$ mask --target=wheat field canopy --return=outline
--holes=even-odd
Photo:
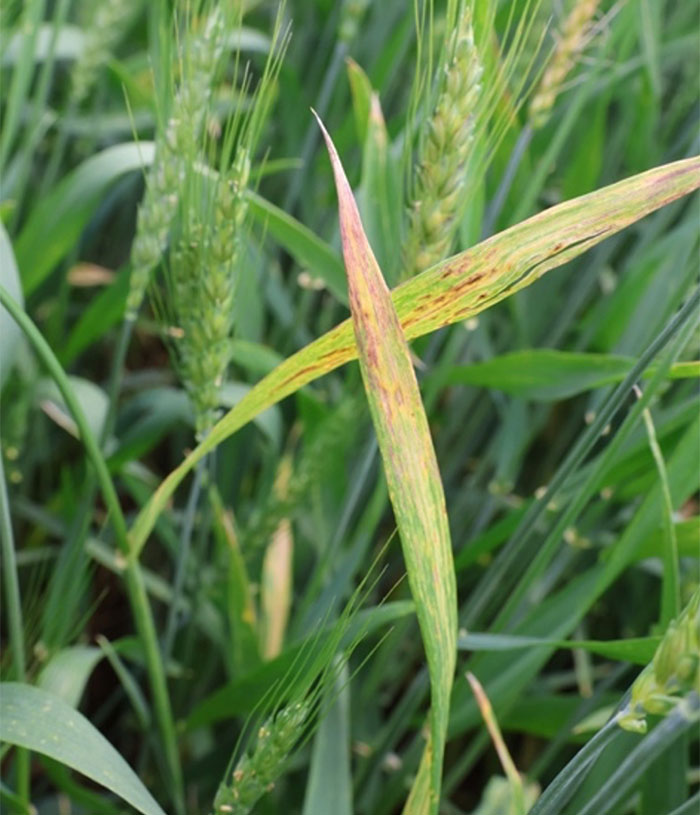
[[[0,767],[0,807],[18,815],[277,815],[689,815],[700,807],[700,424],[699,153],[700,0],[153,0],[5,0],[0,18]]]

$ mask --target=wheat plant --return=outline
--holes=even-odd
[[[687,815],[698,807],[700,513],[698,361],[698,3],[669,0],[437,0],[319,3],[285,0],[81,3],[7,0],[0,16],[0,526],[2,573],[0,644],[0,805],[7,813],[397,815]]]

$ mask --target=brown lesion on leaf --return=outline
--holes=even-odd
[[[423,308],[419,310],[416,309],[408,315],[401,321],[401,325],[404,331],[413,326],[421,324],[429,315],[430,313],[427,309]]]
[[[456,297],[459,297],[465,294],[471,289],[475,287],[476,283],[490,275],[495,269],[492,270],[481,272],[471,276],[465,280],[457,283],[451,288],[451,294]],[[505,267],[506,271],[509,267]]]
[[[346,345],[339,348],[333,349],[322,354],[319,359],[325,362],[329,366],[335,366],[352,357],[356,350],[351,346]],[[325,368],[325,365],[321,365],[320,368]]]
[[[690,166],[687,165],[670,169],[660,177],[655,177],[649,185],[651,189],[657,186],[667,188],[669,180],[691,174],[697,173],[693,188],[700,187],[700,162],[697,156],[690,160]],[[676,199],[683,192],[680,192],[669,199],[669,202]]]
[[[450,299],[449,293],[442,293],[432,298],[431,304],[435,306],[439,306],[445,302]]]
[[[368,368],[371,368],[373,372],[377,370],[378,364],[378,354],[376,342],[372,341],[368,341],[366,345],[365,350],[367,358],[367,362]]]
[[[282,390],[291,384],[301,379],[302,380],[311,381],[317,376],[329,370],[328,366],[318,365],[310,365],[299,369],[279,383],[278,389]]]

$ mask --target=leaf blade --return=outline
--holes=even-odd
[[[503,391],[511,395],[537,401],[555,401],[569,398],[589,390],[620,382],[634,366],[635,360],[630,357],[596,353],[563,351],[548,348],[519,350],[466,366],[456,366],[446,373],[445,383],[479,386]],[[670,377],[676,379],[697,377],[698,365],[694,362],[682,362],[673,366],[669,373]]]
[[[81,714],[58,697],[25,683],[2,682],[0,698],[0,739],[48,756],[74,769],[112,791],[145,815],[166,815],[161,808],[123,758],[91,723]]]
[[[581,649],[613,660],[628,661],[634,664],[645,665],[652,659],[661,638],[657,636],[604,641],[600,640],[572,640],[492,633],[471,632],[458,637],[458,649],[470,651],[503,651],[532,648],[540,646],[561,649]]]
[[[152,161],[154,147],[152,142],[126,142],[108,148],[89,158],[58,183],[33,211],[31,217],[20,233],[16,243],[16,256],[22,279],[25,297],[34,292],[56,265],[76,242],[106,192],[115,181],[127,173],[140,170]]]
[[[382,458],[390,497],[399,531],[407,573],[426,653],[431,687],[430,738],[426,747],[430,760],[430,798],[404,812],[437,812],[441,782],[443,753],[447,735],[450,698],[456,661],[457,605],[456,582],[445,500],[439,469],[408,346],[384,279],[365,234],[355,200],[331,138],[317,116],[331,158],[339,204],[339,220],[354,332],[362,376]]]

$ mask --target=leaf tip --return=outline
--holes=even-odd
[[[366,243],[366,237],[362,228],[360,217],[352,191],[341,161],[331,137],[321,119],[315,110],[311,108],[323,135],[329,155],[333,171],[340,210],[341,233],[349,227],[357,227],[356,231],[361,233],[363,239]]]
[[[333,142],[329,133],[320,117],[312,106],[310,109],[320,128],[329,153],[334,170],[340,165],[340,160]]]

